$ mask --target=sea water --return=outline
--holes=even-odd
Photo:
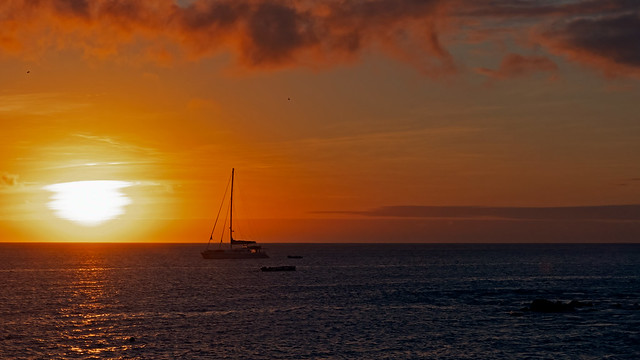
[[[575,245],[313,244],[265,244],[270,259],[242,260],[203,260],[200,255],[203,245],[185,244],[4,244],[0,244],[0,359],[452,359],[639,359],[640,351],[640,245]],[[523,310],[536,298],[567,302],[575,299],[593,305],[562,313],[540,313]],[[297,272],[259,272],[261,266],[296,265]],[[290,259],[286,255],[299,255],[302,259]]]

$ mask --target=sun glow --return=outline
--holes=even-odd
[[[43,188],[54,193],[50,198],[52,200],[47,204],[57,217],[72,221],[80,225],[87,226],[96,226],[121,215],[125,213],[125,206],[131,204],[131,200],[120,189],[131,186],[132,182],[105,180],[99,180],[95,181],[78,181],[53,184]]]

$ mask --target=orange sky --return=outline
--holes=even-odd
[[[517,233],[514,220],[530,233],[531,221],[567,221],[553,218],[515,218],[499,213],[513,222],[471,225],[466,220],[453,224],[446,207],[579,207],[640,204],[640,124],[637,111],[640,98],[640,15],[636,2],[619,0],[530,1],[524,2],[364,0],[360,1],[111,1],[15,1],[0,2],[0,117],[3,140],[0,144],[0,241],[147,241],[206,242],[232,167],[236,167],[240,220],[251,218],[264,241],[476,241],[472,229],[482,229],[485,242],[498,227],[503,240]],[[122,190],[132,201],[119,218],[89,228],[58,218],[49,207],[51,193],[43,188],[50,184],[90,180],[121,180],[134,184]],[[616,234],[614,241],[640,240],[640,211],[634,207],[630,216],[570,217],[570,221],[598,221],[603,234]],[[375,213],[389,206],[437,207],[442,213]],[[488,221],[486,213],[473,213],[472,222]],[[540,234],[547,237],[560,227],[555,223]],[[554,241],[573,241],[570,231]]]

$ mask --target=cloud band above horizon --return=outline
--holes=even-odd
[[[362,215],[370,217],[422,218],[457,218],[472,219],[477,218],[527,220],[578,220],[601,221],[640,221],[640,205],[606,205],[604,206],[543,207],[494,207],[472,206],[385,206],[367,211],[353,211],[317,212],[327,214],[343,214]]]

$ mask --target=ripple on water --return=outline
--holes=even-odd
[[[198,257],[199,247],[188,245],[114,245],[87,249],[80,246],[37,247],[0,245],[0,287],[9,291],[0,292],[0,358],[133,358],[307,359],[330,358],[388,359],[407,358],[474,359],[538,358],[633,359],[639,352],[640,311],[634,305],[640,297],[640,246],[611,248],[593,247],[514,246],[378,245],[270,245],[270,259],[257,261],[204,261]],[[574,299],[595,303],[592,309],[564,314],[523,313],[518,318],[508,314],[529,305],[534,298],[567,301]],[[297,272],[269,275],[256,270],[261,266],[287,263],[286,254],[303,254],[305,258],[296,260]]]

